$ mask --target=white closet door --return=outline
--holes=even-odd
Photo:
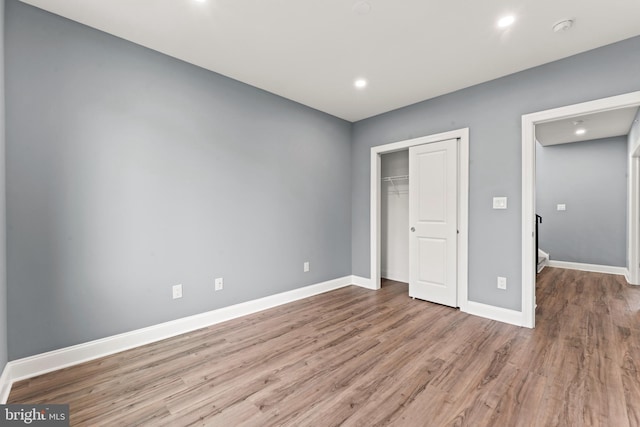
[[[458,177],[457,140],[453,139],[409,148],[409,195],[410,199],[409,212],[410,275],[409,288],[409,296],[453,307],[457,306],[457,205]]]

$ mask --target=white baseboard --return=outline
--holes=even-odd
[[[372,283],[371,279],[367,278],[359,277],[361,276],[352,275],[351,278],[351,284],[365,288],[373,290],[377,290],[377,289]]]
[[[381,271],[381,277],[387,279],[404,283],[408,283],[409,282],[409,278],[403,274],[402,273],[383,271]]]
[[[568,269],[592,272],[603,273],[628,276],[628,269],[625,267],[610,266],[590,264],[571,262],[559,261],[553,260],[549,260],[547,265],[551,267]]]
[[[518,326],[524,325],[522,312],[489,305],[471,301],[467,301],[463,310],[462,306],[460,310],[469,314]]]
[[[628,284],[634,285],[638,285],[636,283],[632,283],[631,278],[631,276],[629,270],[627,269],[624,275],[625,279],[626,280]]]
[[[352,285],[374,290],[371,279],[358,276],[346,276],[341,278],[242,303],[156,325],[109,337],[8,362],[0,377],[0,403],[5,403],[10,393],[11,385],[15,382],[92,360],[206,327],[329,291]],[[520,326],[522,322],[522,313],[515,311],[469,301],[465,305],[464,311],[470,314]]]
[[[6,402],[11,386],[14,382],[102,357],[189,332],[243,316],[251,314],[291,302],[347,286],[353,284],[352,275],[262,298],[167,322],[121,334],[12,361],[7,364],[0,380],[0,396],[5,398],[2,403]]]
[[[10,377],[10,367],[7,363],[4,368],[0,377],[0,404],[4,404],[7,402],[10,392],[12,384]]]

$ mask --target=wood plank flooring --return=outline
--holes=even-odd
[[[547,268],[538,276],[536,330],[529,330],[464,314],[457,310],[408,298],[406,284],[388,282],[377,292],[351,286],[215,326],[14,384],[8,403],[69,403],[72,426],[178,426],[199,425],[222,426],[464,426],[640,426],[640,289],[628,285],[621,276]]]

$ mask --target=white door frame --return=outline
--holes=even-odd
[[[640,106],[640,91],[625,94],[567,106],[528,114],[522,116],[522,308],[523,326],[535,328],[535,294],[536,272],[534,267],[535,237],[535,135],[535,125],[547,122],[581,115],[601,112],[629,107]],[[638,176],[638,158],[630,158],[629,165],[630,171],[628,228],[629,242],[628,252],[629,262],[629,272],[627,278],[630,283],[637,284],[639,271],[638,226],[639,219],[638,204],[639,193]],[[636,156],[640,153],[628,153]]]
[[[371,278],[370,289],[380,289],[380,261],[381,257],[380,234],[381,167],[381,155],[387,153],[403,150],[413,146],[426,144],[451,139],[458,139],[458,172],[459,176],[458,191],[458,230],[459,228],[457,255],[457,306],[465,311],[468,299],[468,222],[469,178],[469,128],[464,128],[456,130],[377,146],[371,148],[370,215],[370,234]]]

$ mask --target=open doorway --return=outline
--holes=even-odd
[[[381,208],[380,212],[381,232],[380,240],[381,248],[381,260],[380,269],[382,278],[403,283],[409,283],[409,235],[407,231],[409,227],[409,149],[381,154],[381,187],[380,200]]]
[[[546,266],[622,275],[626,275],[628,263],[627,245],[628,175],[628,146],[629,132],[638,113],[638,107],[629,107],[540,124],[536,126],[536,212],[538,219],[537,239],[538,245],[538,273]]]
[[[635,116],[640,105],[640,92],[627,94],[525,115],[522,118],[523,145],[522,160],[522,200],[523,216],[522,239],[522,303],[523,325],[529,327],[535,327],[535,286],[538,254],[536,247],[537,235],[535,231],[536,221],[536,147],[538,135],[544,129],[563,125],[574,134],[587,119],[625,110],[632,111]],[[638,235],[639,230],[638,201],[639,186],[638,179],[638,156],[640,152],[640,131],[632,130],[627,137],[628,143],[626,157],[628,173],[628,204],[626,226],[626,259],[625,266],[621,267],[630,283],[637,284],[639,264]],[[566,204],[558,201],[555,207],[557,212],[568,209]],[[597,132],[592,131],[589,136],[597,138]],[[589,138],[586,133],[579,135],[585,139]]]

